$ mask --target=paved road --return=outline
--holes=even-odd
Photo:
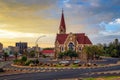
[[[56,71],[54,71],[54,70],[50,72],[46,72],[32,73],[22,74],[18,74],[6,76],[0,76],[0,80],[52,80],[66,78],[74,78],[83,77],[81,78],[88,77],[95,77],[102,76],[106,76],[113,75],[111,76],[116,75],[120,75],[120,73],[118,74],[113,73],[115,74],[90,74],[92,73],[99,72],[112,71],[116,70],[120,70],[120,66],[113,66],[111,67],[106,67],[98,68],[94,68],[80,69],[65,69],[61,71],[61,69],[60,69]]]
[[[42,68],[44,69],[39,68],[39,70],[46,70],[45,72],[31,73],[16,74],[12,75],[0,76],[0,80],[53,80],[65,78],[76,78],[83,77],[81,78],[88,77],[95,77],[102,76],[106,76],[113,75],[111,76],[116,75],[120,75],[120,73],[106,74],[91,74],[93,73],[102,72],[111,71],[115,71],[120,70],[120,66],[118,65],[116,66],[111,66],[107,67],[95,68],[79,69],[51,69],[50,73],[49,71],[48,73],[48,69]],[[106,63],[115,63],[119,60],[118,59],[114,59],[108,58],[105,62],[101,62],[105,64]],[[38,70],[37,68],[33,69],[35,68],[31,68],[34,70]],[[10,68],[14,68],[16,67],[12,67]],[[24,69],[26,69],[25,67]]]

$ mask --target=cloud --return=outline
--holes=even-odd
[[[76,32],[84,32],[89,36],[93,43],[102,43],[111,41],[115,38],[116,38],[120,39],[119,37],[116,37],[119,35],[120,31],[119,25],[120,26],[119,22],[120,14],[119,16],[120,12],[120,7],[118,3],[120,3],[120,0],[116,0],[112,1],[108,0],[104,1],[105,0],[95,0],[97,1],[93,0],[69,0],[69,2],[64,3],[64,7],[66,12],[65,11],[65,15],[69,16],[70,17],[66,17],[67,25],[68,29],[68,33],[69,31]],[[72,6],[70,7],[66,6],[68,5]],[[103,40],[104,37],[104,42]],[[74,27],[74,31],[73,29]],[[112,21],[113,20],[115,21]]]
[[[104,27],[104,30],[101,31],[93,36],[91,36],[92,39],[94,43],[108,43],[112,41],[117,38],[118,39],[120,39],[120,25],[119,21],[120,19],[118,18],[114,20],[107,23],[103,22],[99,25],[102,27]]]
[[[30,37],[35,37],[39,36],[39,34],[33,33],[25,33],[19,32],[15,32],[11,31],[13,32],[6,30],[0,30],[0,38],[9,38],[7,39],[12,38],[28,38],[26,37],[30,38],[28,37],[32,38]],[[43,35],[42,33],[41,35]]]
[[[61,15],[61,8],[64,8],[64,12],[67,30],[68,33],[71,32],[79,33],[82,32],[86,33],[90,38],[93,42],[93,43],[97,43],[103,40],[102,38],[107,39],[104,41],[108,42],[106,41],[108,40],[106,36],[109,36],[109,39],[113,40],[112,39],[118,36],[120,28],[119,29],[120,9],[120,5],[119,7],[120,0],[76,0],[1,0],[0,3],[0,29],[3,30],[10,32],[10,34],[14,34],[18,31],[17,35],[21,35],[24,37],[24,39],[29,40],[28,37],[26,36],[22,35],[24,34],[42,34],[50,34],[48,41],[52,43],[50,44],[54,44],[54,40],[57,32],[58,32]],[[9,34],[4,34],[7,36],[9,36]],[[114,35],[109,35],[109,34],[113,34]],[[26,38],[25,37],[27,37],[27,39]]]
[[[115,24],[120,24],[120,18],[116,19],[115,21],[111,22],[108,23],[111,25],[115,25],[113,24],[117,25]]]
[[[2,27],[2,28],[3,29],[13,31],[25,32],[28,31],[26,32],[42,33],[48,33],[48,29],[52,34],[55,26],[57,27],[56,24],[57,24],[55,19],[48,19],[46,16],[44,11],[53,6],[54,5],[51,5],[56,3],[56,1],[50,0],[47,1],[43,0],[15,0],[9,1],[11,0],[4,0],[0,1],[0,21],[1,27],[3,23],[4,24],[8,24],[7,25],[6,27]]]

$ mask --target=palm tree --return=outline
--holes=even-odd
[[[9,57],[8,53],[6,52],[4,52],[3,56],[5,61],[7,61],[7,57]]]
[[[17,60],[18,54],[17,52],[14,53],[15,59],[16,60]]]

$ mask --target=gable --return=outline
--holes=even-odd
[[[56,43],[58,41],[59,44],[64,44],[64,42],[65,42],[68,35],[69,34],[57,34],[56,39]]]
[[[89,40],[88,36],[85,35],[85,33],[77,33],[72,35],[75,35],[76,39],[76,40],[78,43],[79,44],[91,44],[93,43]],[[56,38],[56,42],[58,42],[60,44],[64,44],[70,34],[57,34]]]
[[[80,33],[76,34],[76,39],[79,45],[80,44],[92,44],[88,37],[88,36],[85,35],[85,33]]]

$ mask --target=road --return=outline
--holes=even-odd
[[[109,66],[97,68],[87,68],[83,69],[85,68],[81,68],[73,69],[75,68],[65,69],[51,69],[51,70],[50,72],[46,71],[49,70],[44,68],[45,72],[25,73],[20,74],[8,75],[0,76],[0,80],[56,80],[68,78],[79,78],[94,77],[104,76],[108,76],[112,75],[112,76],[116,75],[120,75],[120,73],[105,74],[101,73],[103,74],[96,74],[100,72],[115,71],[120,71],[120,65],[115,65],[117,66]],[[104,62],[97,62],[99,63],[106,64],[111,63],[115,63],[119,60],[117,59],[113,59],[115,58],[111,59],[113,58],[109,58]],[[43,70],[43,69],[39,69],[42,70]],[[92,74],[93,73],[95,74]]]
[[[77,78],[82,77],[80,78],[91,77],[106,76],[113,75],[111,76],[116,75],[120,75],[120,73],[118,74],[113,73],[115,74],[90,74],[92,73],[101,72],[112,71],[116,70],[120,70],[120,66],[119,65],[117,66],[106,67],[98,68],[94,68],[80,69],[65,69],[61,71],[61,69],[60,69],[56,71],[46,72],[32,73],[20,74],[10,75],[6,76],[8,75],[4,76],[0,76],[0,80],[52,80],[66,78]]]

